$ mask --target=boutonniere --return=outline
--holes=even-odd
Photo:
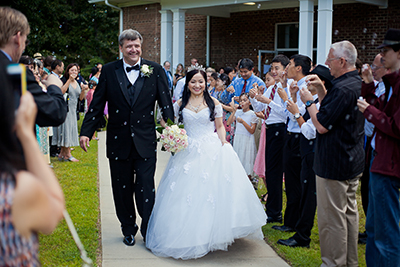
[[[153,72],[153,67],[145,64],[143,64],[140,69],[141,73],[141,76],[150,77],[150,76]]]

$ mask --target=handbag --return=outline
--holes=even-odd
[[[77,106],[76,108],[77,120],[80,120],[80,113],[83,112],[84,112],[85,102],[87,100],[84,100],[86,99],[80,100],[78,96]]]

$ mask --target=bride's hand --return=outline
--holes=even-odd
[[[221,142],[222,144],[223,147],[225,144],[231,144],[227,141],[225,140]]]

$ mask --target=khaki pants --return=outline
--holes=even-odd
[[[316,176],[318,217],[318,225],[319,231],[322,267],[345,266],[349,267],[358,265],[357,240],[358,242],[358,213],[356,197],[356,192],[361,174],[350,180],[340,181],[328,179]]]

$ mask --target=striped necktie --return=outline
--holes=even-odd
[[[271,99],[273,101],[276,91],[277,87],[276,83],[272,89],[269,99]],[[267,120],[269,116],[271,111],[271,107],[269,106],[268,106],[265,113],[265,120]]]

